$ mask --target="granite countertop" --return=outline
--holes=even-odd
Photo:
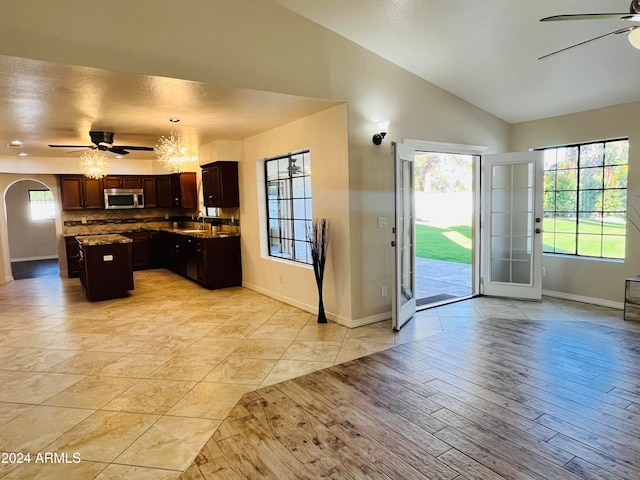
[[[101,235],[94,235],[78,236],[77,238],[79,242],[84,246],[88,246],[103,245],[119,243],[131,243],[134,241],[129,238],[119,234],[103,234]]]

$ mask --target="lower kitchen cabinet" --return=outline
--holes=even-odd
[[[149,240],[149,235],[147,231],[141,232],[124,233],[123,235],[133,240],[131,250],[132,248],[132,262],[134,270],[139,270],[151,268],[151,258]]]
[[[79,252],[79,246],[75,236],[66,236],[65,239],[66,253],[67,265],[67,269],[69,278],[75,278],[79,277],[79,262],[78,258]]]
[[[210,289],[216,289],[242,285],[242,272],[240,248],[240,237],[202,238],[170,232],[162,232],[163,236],[164,250],[169,261],[167,265],[169,269],[203,285]]]

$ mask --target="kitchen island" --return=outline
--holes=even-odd
[[[129,291],[134,289],[132,258],[132,240],[124,235],[114,234],[106,234],[102,235],[76,236],[78,244],[78,258],[79,276],[87,297],[91,301],[98,301],[126,297]]]

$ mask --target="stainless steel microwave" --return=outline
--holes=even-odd
[[[144,208],[144,194],[142,189],[120,189],[116,188],[114,189],[104,189],[104,197],[105,209],[123,209]]]

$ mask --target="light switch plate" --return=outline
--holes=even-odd
[[[386,217],[378,217],[377,220],[377,224],[378,228],[386,228],[387,224]]]

